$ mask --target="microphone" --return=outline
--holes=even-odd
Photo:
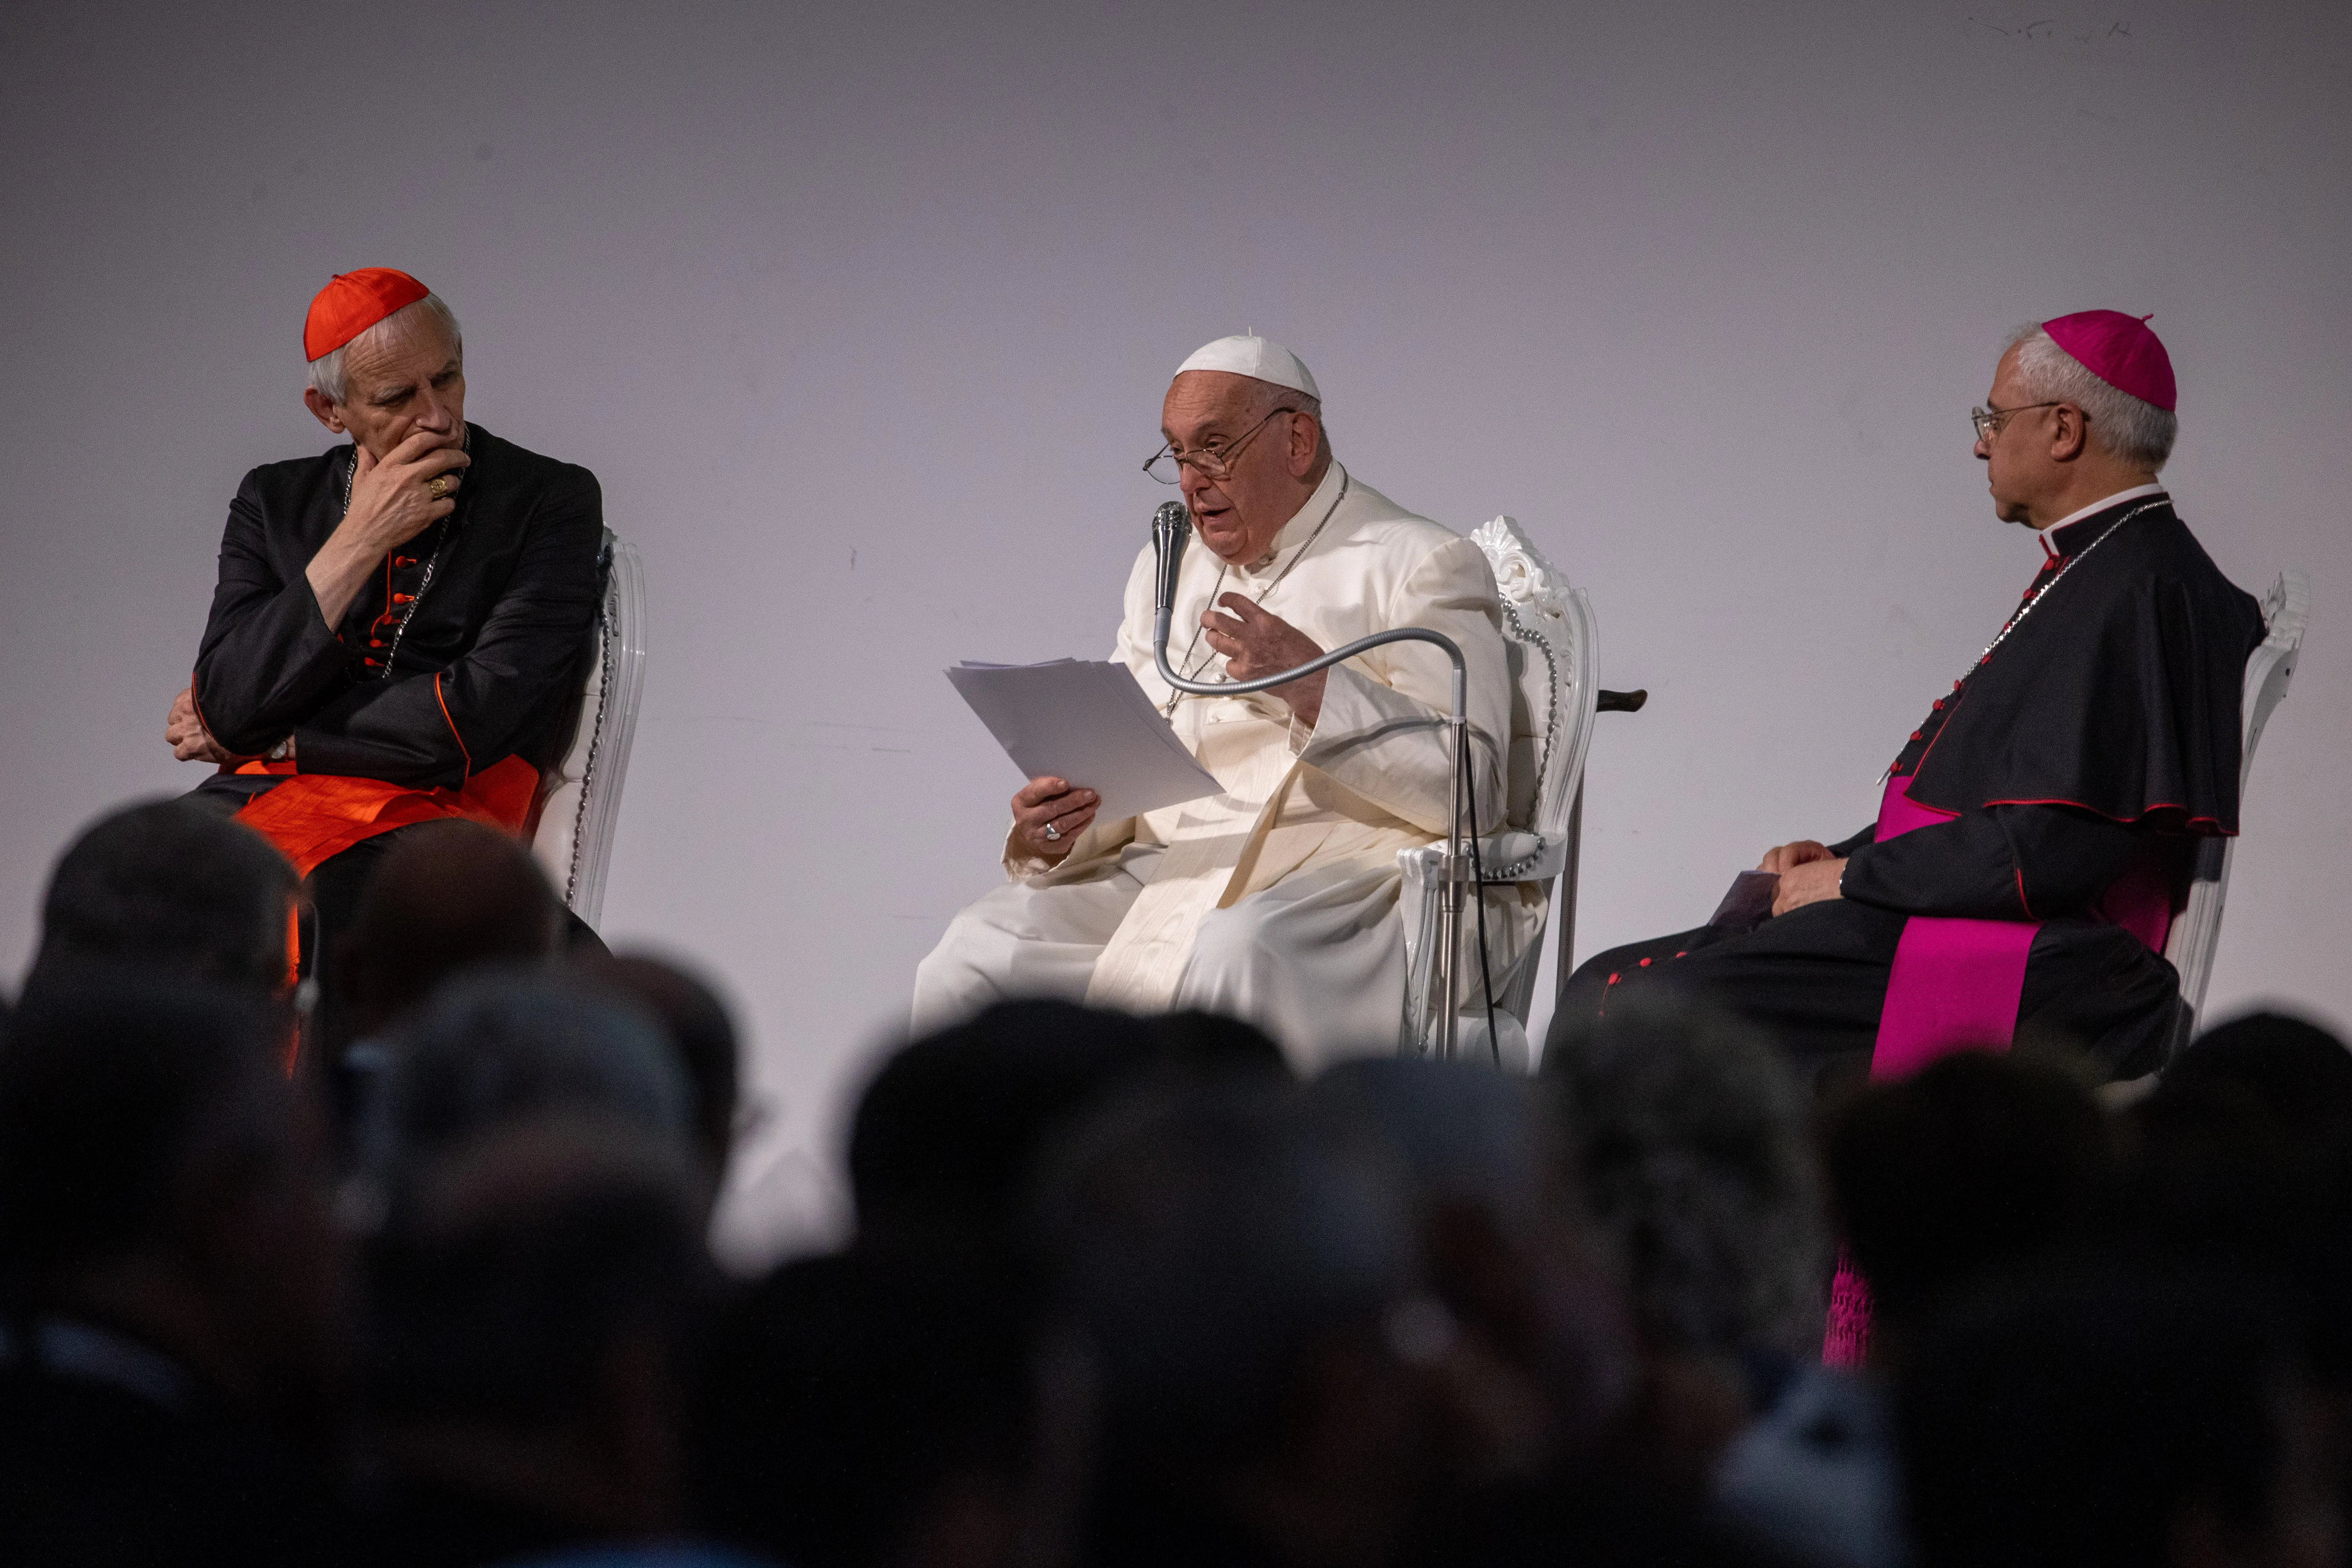
[[[1157,565],[1154,625],[1155,648],[1164,648],[1170,634],[1181,562],[1192,531],[1189,511],[1184,502],[1171,500],[1158,507],[1150,527]]]

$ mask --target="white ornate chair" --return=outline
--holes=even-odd
[[[2234,849],[2235,838],[2200,838],[2186,903],[2170,926],[2164,953],[2178,972],[2184,1007],[2182,1027],[2174,1043],[2175,1051],[2186,1044],[2200,1022],[2216,950]],[[2303,572],[2286,571],[2279,576],[2262,605],[2268,634],[2248,659],[2243,686],[2241,798],[2263,728],[2286,691],[2296,667],[2309,611],[2309,583]]]
[[[1500,592],[1513,693],[1504,831],[1478,841],[1484,885],[1533,884],[1548,921],[1557,904],[1563,919],[1573,918],[1576,815],[1599,693],[1593,676],[1596,627],[1589,598],[1544,557],[1512,518],[1497,517],[1471,534],[1488,557]],[[1526,1071],[1531,1065],[1526,1025],[1544,941],[1542,922],[1521,952],[1498,958],[1492,978],[1495,1028],[1491,1040],[1478,964],[1476,907],[1465,903],[1459,973],[1469,976],[1457,1026],[1457,1057]],[[1407,1042],[1430,1039],[1437,1000],[1432,994],[1443,847],[1431,846],[1399,852],[1408,972]]]
[[[531,847],[570,909],[593,928],[599,921],[616,819],[641,697],[645,657],[643,568],[637,550],[605,531],[601,563],[604,588],[593,657],[588,660],[571,744],[558,764],[542,779]]]

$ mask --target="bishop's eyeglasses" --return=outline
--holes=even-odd
[[[1232,476],[1232,461],[1275,416],[1300,412],[1296,408],[1287,406],[1276,409],[1231,443],[1211,442],[1196,451],[1178,452],[1171,442],[1166,442],[1143,466],[1144,471],[1161,484],[1173,485],[1180,481],[1182,468],[1191,467],[1209,482],[1221,482]]]
[[[2063,399],[2006,408],[1979,406],[1972,408],[1970,416],[1979,441],[1990,440],[1998,434],[2008,419],[2017,414],[2036,409],[2059,406]]]

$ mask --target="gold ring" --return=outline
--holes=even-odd
[[[429,483],[428,491],[433,500],[438,500],[446,498],[448,492],[448,480],[446,475],[437,475]]]

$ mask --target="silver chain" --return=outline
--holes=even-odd
[[[1954,683],[1956,691],[1991,655],[2069,572],[2128,521],[2147,511],[2168,504],[2168,497],[2149,500],[2118,519],[2080,552],[2069,557],[2047,583],[2031,595],[1973,662],[1960,682]],[[1894,774],[1895,763],[1890,763],[1879,778],[1882,784]]]
[[[1319,521],[1289,560],[1252,602],[1259,607],[1303,558],[1336,514],[1337,507],[1345,500],[1352,477],[1343,468],[1341,489]],[[1205,628],[1197,623],[1180,664],[1190,666],[1180,670],[1182,679],[1194,680],[1217,657],[1214,650],[1196,663],[1192,659]],[[1217,602],[1218,591],[1230,570],[1230,563],[1221,563],[1219,574],[1210,591],[1207,603],[1213,608]],[[1171,717],[1186,693],[1179,690],[1161,707],[1163,717]]]
[[[398,623],[383,663],[382,680],[388,681],[392,679],[398,648],[406,628],[434,580],[438,556],[449,538],[451,517],[442,519],[436,525],[436,542],[425,564],[424,575],[415,594],[410,596],[407,610]],[[358,448],[355,443],[352,462],[346,480],[343,511],[347,518],[356,480]],[[461,437],[461,451],[470,451],[470,427]]]
[[[1970,672],[1987,661],[1991,654],[2074,567],[2125,524],[2138,515],[2165,504],[2160,499],[2147,502],[2118,519],[2079,552],[2066,559],[2056,574],[2024,603],[1985,648],[1970,668]]]

